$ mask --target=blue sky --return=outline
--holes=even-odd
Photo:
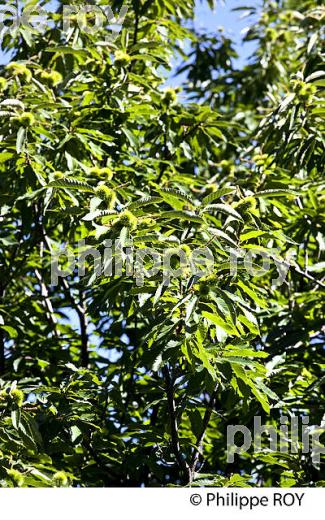
[[[238,67],[242,66],[253,53],[255,46],[254,42],[242,42],[242,32],[247,26],[251,24],[252,20],[243,15],[245,11],[233,11],[233,9],[240,6],[249,4],[256,7],[259,3],[258,0],[226,0],[225,2],[219,1],[217,6],[212,12],[206,0],[198,1],[197,2],[194,26],[196,30],[204,32],[215,33],[221,28],[223,28],[225,35],[232,39],[239,57],[234,62]],[[166,80],[166,85],[174,87],[178,86],[181,82],[185,80],[185,74],[175,77],[172,75]],[[179,63],[176,59],[173,65],[175,69]]]
[[[209,8],[206,1],[201,2],[197,2],[195,26],[198,29],[208,30],[212,32],[221,26],[224,28],[226,35],[231,37],[237,44],[237,50],[240,57],[239,62],[244,62],[252,53],[254,49],[254,44],[250,42],[243,45],[241,43],[241,31],[250,24],[251,19],[241,16],[245,13],[242,11],[232,11],[234,8],[247,5],[256,6],[260,3],[256,0],[227,0],[223,3],[219,2],[213,13]]]

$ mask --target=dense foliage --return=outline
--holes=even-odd
[[[242,67],[227,33],[197,34],[192,26],[195,1],[135,0],[124,2],[128,9],[120,32],[108,42],[109,29],[85,33],[74,22],[67,34],[61,26],[62,1],[45,31],[30,31],[21,26],[3,36],[2,48],[13,56],[0,75],[1,152],[0,161],[0,477],[1,486],[163,486],[168,485],[267,486],[322,485],[320,468],[298,442],[294,453],[282,451],[270,452],[268,437],[263,436],[263,451],[251,449],[227,463],[227,426],[240,424],[252,429],[254,415],[279,429],[281,416],[309,416],[309,435],[322,422],[324,329],[324,204],[325,200],[323,120],[325,111],[322,90],[325,84],[322,50],[325,9],[317,0],[247,1],[251,25],[243,39],[256,42],[254,55]],[[56,252],[67,244],[77,257],[80,239],[103,256],[108,240],[120,240],[112,259],[106,257],[101,273],[89,255],[84,276],[74,269],[54,283],[51,273]],[[153,248],[160,259],[167,253],[177,275],[167,282],[163,266],[151,273],[152,257],[143,255],[145,274],[128,272],[127,248],[130,239],[137,251]],[[193,273],[187,261],[195,249],[206,247],[214,254],[213,270]],[[176,56],[183,89],[166,88],[165,81]],[[253,272],[244,260],[253,251]],[[269,269],[262,269],[263,257],[271,257]],[[120,12],[122,1],[113,2],[113,12]],[[107,272],[119,260],[123,268]],[[237,253],[237,270],[230,265]],[[274,282],[284,272],[283,283]]]

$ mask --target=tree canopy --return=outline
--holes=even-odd
[[[116,16],[125,5],[120,31],[113,34],[108,21],[95,31],[82,30],[76,15],[66,32],[62,26],[63,6],[72,2],[60,2],[43,31],[20,26],[2,33],[2,49],[11,54],[11,61],[0,70],[0,413],[0,486],[158,486],[177,485],[248,486],[300,486],[323,485],[320,469],[309,452],[303,453],[301,439],[284,450],[285,437],[275,451],[270,451],[268,437],[262,436],[262,450],[248,449],[229,462],[227,455],[227,426],[244,425],[252,431],[255,416],[280,431],[280,417],[309,417],[308,436],[322,423],[324,391],[324,201],[324,67],[322,49],[325,9],[319,0],[248,1],[242,10],[250,18],[243,40],[254,42],[255,52],[243,65],[238,62],[236,48],[226,30],[209,34],[193,29],[195,0],[115,0],[111,7]],[[84,273],[68,263],[67,254],[85,258]],[[171,70],[175,76],[180,88],[165,87]],[[141,263],[130,270],[130,249]],[[66,274],[52,278],[55,265]],[[94,12],[88,12],[87,23],[94,24]],[[203,257],[208,247],[214,261]],[[99,0],[91,3],[98,8],[107,3]],[[165,258],[170,262],[173,276],[166,269]],[[193,253],[200,265],[193,270]]]

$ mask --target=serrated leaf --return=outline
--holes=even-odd
[[[295,93],[291,93],[280,103],[279,108],[279,112],[280,112],[284,111],[287,107],[293,100],[295,97]]]
[[[11,418],[13,426],[17,431],[19,428],[21,417],[21,411],[19,408],[15,410],[12,410],[11,414]]]
[[[246,284],[240,280],[237,283],[238,286],[261,308],[267,308],[268,306],[264,299],[259,295],[250,287]]]
[[[238,220],[243,221],[243,220],[240,214],[233,208],[229,205],[225,204],[211,204],[211,205],[204,206],[206,207],[202,210],[202,214],[207,212],[211,213],[216,212],[221,212],[233,217],[234,218]]]
[[[202,316],[212,323],[213,323],[222,329],[230,335],[233,336],[239,336],[239,334],[235,327],[228,323],[219,316],[220,315],[209,313],[211,312],[203,311]]]
[[[11,326],[7,325],[0,325],[0,328],[4,330],[8,334],[11,339],[14,339],[18,337],[18,333],[16,329]]]
[[[176,210],[182,210],[185,205],[193,205],[193,201],[190,196],[178,190],[171,188],[162,188],[158,190],[158,192],[163,200]]]
[[[147,196],[149,197],[144,197],[134,202],[129,203],[127,206],[127,207],[129,210],[133,210],[138,208],[142,208],[143,206],[160,203],[163,199],[160,197],[154,197]]]
[[[58,179],[50,182],[47,186],[49,188],[59,188],[63,189],[65,188],[70,189],[74,189],[79,191],[83,191],[91,193],[95,192],[94,188],[86,182],[71,178],[67,178],[65,179]]]
[[[240,241],[242,242],[265,235],[267,232],[259,230],[252,230],[254,231],[247,232],[240,235]]]
[[[226,188],[221,188],[216,191],[213,193],[211,193],[203,198],[202,201],[202,205],[205,206],[222,197],[223,196],[227,195],[236,191],[236,187],[224,187]]]
[[[80,57],[87,58],[89,54],[87,50],[79,48],[79,49],[74,48],[67,46],[55,46],[51,47],[47,47],[43,50],[50,53],[67,54],[71,54],[77,56],[75,57]]]
[[[26,130],[24,127],[20,127],[17,133],[16,144],[16,150],[18,154],[22,152],[24,148],[26,136]]]
[[[159,217],[163,219],[173,220],[177,219],[194,222],[197,223],[203,223],[203,219],[193,213],[186,211],[167,211],[160,213]]]
[[[314,47],[318,39],[318,34],[316,31],[311,37],[308,43],[307,50],[307,54],[310,54]]]
[[[300,193],[296,191],[289,189],[268,189],[270,190],[266,190],[258,192],[254,194],[254,197],[263,198],[269,198],[283,196],[292,196],[296,197],[300,195]]]

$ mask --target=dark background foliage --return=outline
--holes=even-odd
[[[309,416],[310,425],[321,425],[324,393],[324,179],[323,102],[324,70],[322,55],[324,8],[317,0],[247,2],[254,22],[244,38],[257,44],[255,53],[243,67],[236,64],[234,45],[224,33],[198,34],[191,28],[195,1],[136,0],[124,3],[129,8],[120,33],[113,43],[104,42],[107,28],[92,35],[78,30],[76,23],[68,35],[61,30],[62,1],[45,33],[31,33],[21,27],[3,37],[2,48],[13,53],[12,62],[1,69],[0,86],[1,139],[0,178],[0,480],[2,486],[163,486],[170,485],[267,486],[322,485],[321,472],[298,442],[297,453],[269,452],[267,437],[263,437],[263,451],[238,454],[233,464],[227,463],[226,426],[240,424],[252,429],[254,415],[278,429],[280,416]],[[123,247],[131,237],[138,248],[154,247],[161,256],[167,248],[189,252],[208,244],[215,258],[214,273],[199,280],[186,269],[166,288],[161,272],[145,280],[141,288],[128,273],[96,276],[90,258],[83,278],[75,272],[51,285],[51,260],[56,249],[66,243],[76,250],[79,239],[102,252],[107,239],[119,239]],[[237,274],[228,272],[232,250],[265,252],[277,248],[277,259],[266,273],[252,276],[239,261]],[[175,55],[183,82],[181,91],[163,87]],[[281,263],[289,271],[283,284],[276,287],[272,282]],[[119,13],[123,2],[115,1],[113,10]]]

